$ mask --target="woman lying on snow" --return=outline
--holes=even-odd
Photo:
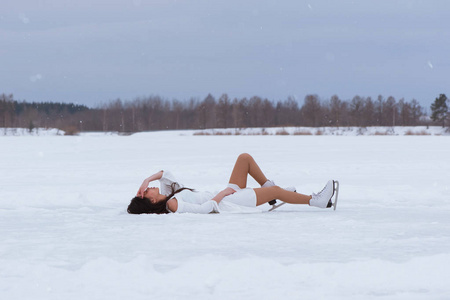
[[[161,214],[173,212],[180,213],[188,212],[193,213],[208,213],[224,211],[244,211],[248,208],[254,208],[270,201],[274,199],[278,199],[287,203],[296,204],[306,204],[322,208],[330,207],[332,197],[334,193],[334,185],[333,180],[328,181],[323,190],[316,194],[306,195],[295,192],[295,188],[288,188],[284,189],[274,184],[274,182],[267,179],[251,155],[244,153],[238,157],[232,172],[227,188],[215,195],[208,192],[197,192],[192,189],[184,187],[176,181],[172,175],[166,171],[161,171],[145,179],[139,189],[136,196],[131,201],[128,207],[128,213],[133,214],[152,213]],[[247,188],[247,175],[250,174],[261,186],[261,188]],[[154,187],[148,188],[149,183],[156,180],[160,180],[161,189]]]

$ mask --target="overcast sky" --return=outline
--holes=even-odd
[[[218,97],[225,92],[231,97],[250,97],[256,95],[273,100],[283,100],[292,95],[302,103],[306,94],[316,94],[325,100],[336,94],[342,99],[350,99],[355,95],[376,97],[380,94],[408,100],[416,99],[426,107],[441,93],[450,93],[450,0],[369,0],[308,0],[106,0],[0,0],[0,93],[12,93],[17,100],[71,102],[93,106],[118,98],[126,100],[149,95],[159,95],[165,98],[184,100],[192,97],[203,99],[209,92]]]

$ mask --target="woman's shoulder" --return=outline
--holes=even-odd
[[[167,202],[167,208],[172,212],[176,212],[178,209],[178,201],[175,197],[170,199]]]

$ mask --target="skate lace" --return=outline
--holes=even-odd
[[[327,187],[327,185],[325,185],[322,190],[317,193],[312,193],[312,196],[315,197],[319,196]]]

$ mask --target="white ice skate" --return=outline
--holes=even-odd
[[[310,206],[313,206],[321,208],[327,208],[329,204],[330,203],[335,191],[334,182],[333,180],[329,180],[323,189],[318,193],[314,193],[312,194],[312,198],[310,201]]]
[[[311,199],[310,204],[311,206],[315,206],[323,208],[328,208],[333,207],[336,211],[337,199],[338,201],[339,183],[337,180],[330,180],[327,184],[322,190],[322,191],[316,194],[313,194],[313,199]],[[274,210],[283,205],[287,203],[283,202],[277,204],[275,200],[271,200],[275,202],[269,210],[269,212]],[[320,202],[321,206],[315,205]],[[290,190],[295,192],[295,190]],[[334,202],[333,199],[333,195],[334,197]],[[290,188],[285,188],[288,189]],[[331,195],[330,193],[331,190]]]

